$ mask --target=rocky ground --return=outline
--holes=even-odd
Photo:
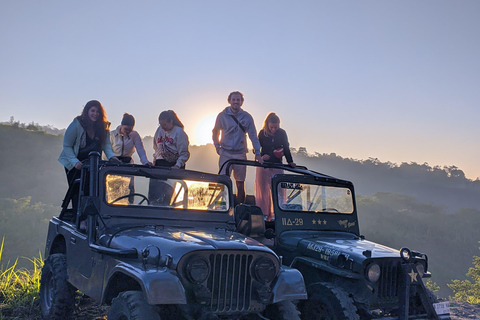
[[[451,302],[450,306],[451,310],[451,319],[453,320],[480,319],[480,305],[471,305],[467,303],[459,302]]]

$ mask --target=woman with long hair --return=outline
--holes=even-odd
[[[186,161],[191,157],[188,149],[189,143],[187,134],[183,130],[184,126],[176,114],[173,110],[167,110],[160,113],[159,118],[159,126],[155,133],[153,141],[154,155],[154,165],[176,169],[184,169]],[[171,180],[163,181],[150,179],[149,198],[151,205],[164,206],[170,206],[174,190]]]
[[[113,152],[110,141],[109,124],[106,113],[101,103],[96,100],[92,100],[86,103],[81,114],[74,119],[65,132],[63,143],[63,149],[58,159],[65,169],[69,186],[71,186],[73,182],[79,175],[80,170],[82,166],[82,161],[86,160],[90,152],[95,151],[100,153],[103,151],[109,160],[118,161]]]
[[[265,119],[263,126],[258,135],[261,147],[261,156],[265,164],[272,163],[281,165],[284,155],[289,166],[295,167],[296,165],[293,161],[289,146],[288,138],[285,130],[280,128],[280,118],[274,112],[270,112]],[[283,173],[283,170],[276,168],[267,168],[257,167],[256,170],[255,197],[255,204],[260,207],[267,221],[270,221],[274,219],[271,190],[271,179],[273,175]]]
[[[83,165],[82,161],[88,159],[89,153],[93,151],[101,152],[103,151],[109,160],[120,161],[114,155],[110,142],[109,125],[105,111],[100,102],[96,100],[91,100],[85,105],[81,114],[74,119],[65,132],[63,142],[63,149],[58,159],[65,168],[69,189],[73,187],[71,200],[74,213],[78,207],[78,201],[79,185],[74,185],[74,181],[80,177],[80,171]],[[84,230],[86,226],[85,217],[81,217],[80,229]]]
[[[183,131],[184,126],[176,114],[173,110],[167,110],[160,113],[159,118],[159,126],[155,133],[153,142],[154,154],[154,165],[159,166],[170,167],[176,169],[181,168],[185,168],[185,165],[190,156],[189,149],[188,151],[189,142],[188,137],[184,130]]]

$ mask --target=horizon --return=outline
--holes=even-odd
[[[103,104],[114,129],[119,124],[124,112],[134,114],[137,124],[135,128],[142,136],[153,136],[157,126],[157,117],[162,110],[173,109],[178,113],[193,146],[210,142],[214,118],[226,105],[229,92],[239,90],[245,94],[244,109],[253,116],[258,132],[267,113],[273,111],[277,113],[293,147],[305,147],[309,153],[334,153],[345,158],[360,159],[378,158],[382,162],[428,164],[432,167],[457,166],[471,180],[479,179],[480,97],[476,84],[480,83],[480,18],[480,1],[470,0],[455,3],[445,0],[427,0],[420,2],[336,2],[307,0],[293,3],[285,0],[229,2],[218,0],[167,2],[147,1],[140,3],[118,0],[70,2],[54,1],[43,3],[31,0],[16,1],[8,0],[0,2],[0,122],[14,116],[16,121],[42,123],[65,129],[88,100],[97,99]]]

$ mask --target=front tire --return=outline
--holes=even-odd
[[[273,304],[267,306],[265,312],[265,316],[270,319],[283,320],[300,320],[300,313],[297,308],[295,304],[290,300],[286,300]]]
[[[67,260],[65,254],[53,254],[46,260],[42,269],[42,273],[40,283],[40,305],[43,319],[52,320],[62,320],[70,318],[75,305],[75,288],[68,282],[67,269]]]
[[[120,293],[117,297],[112,300],[112,303],[108,313],[107,320],[161,320],[160,315],[156,312],[154,307],[148,303],[143,292],[137,291],[127,291]]]
[[[301,319],[306,320],[314,319],[321,320],[358,320],[360,319],[353,301],[343,289],[334,286],[328,283],[320,283],[315,287],[315,291],[307,300],[300,302]]]

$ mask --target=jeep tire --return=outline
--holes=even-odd
[[[270,319],[283,320],[300,320],[300,313],[297,308],[295,304],[290,300],[285,300],[287,301],[282,301],[277,303],[268,305],[264,313],[266,317]]]
[[[48,257],[43,266],[40,284],[40,305],[43,318],[50,320],[62,320],[70,318],[75,305],[75,289],[68,281],[66,256],[63,254],[53,254]]]
[[[148,303],[143,292],[139,291],[127,291],[120,293],[117,297],[112,300],[112,303],[108,313],[107,320],[161,320],[160,316],[158,312],[156,312],[155,307],[149,304]]]
[[[300,311],[302,312],[301,317],[304,320],[314,319],[321,320],[358,320],[359,316],[357,313],[357,309],[353,303],[353,301],[343,289],[334,286],[328,283],[319,283],[315,285],[315,290],[308,299],[300,302]]]

